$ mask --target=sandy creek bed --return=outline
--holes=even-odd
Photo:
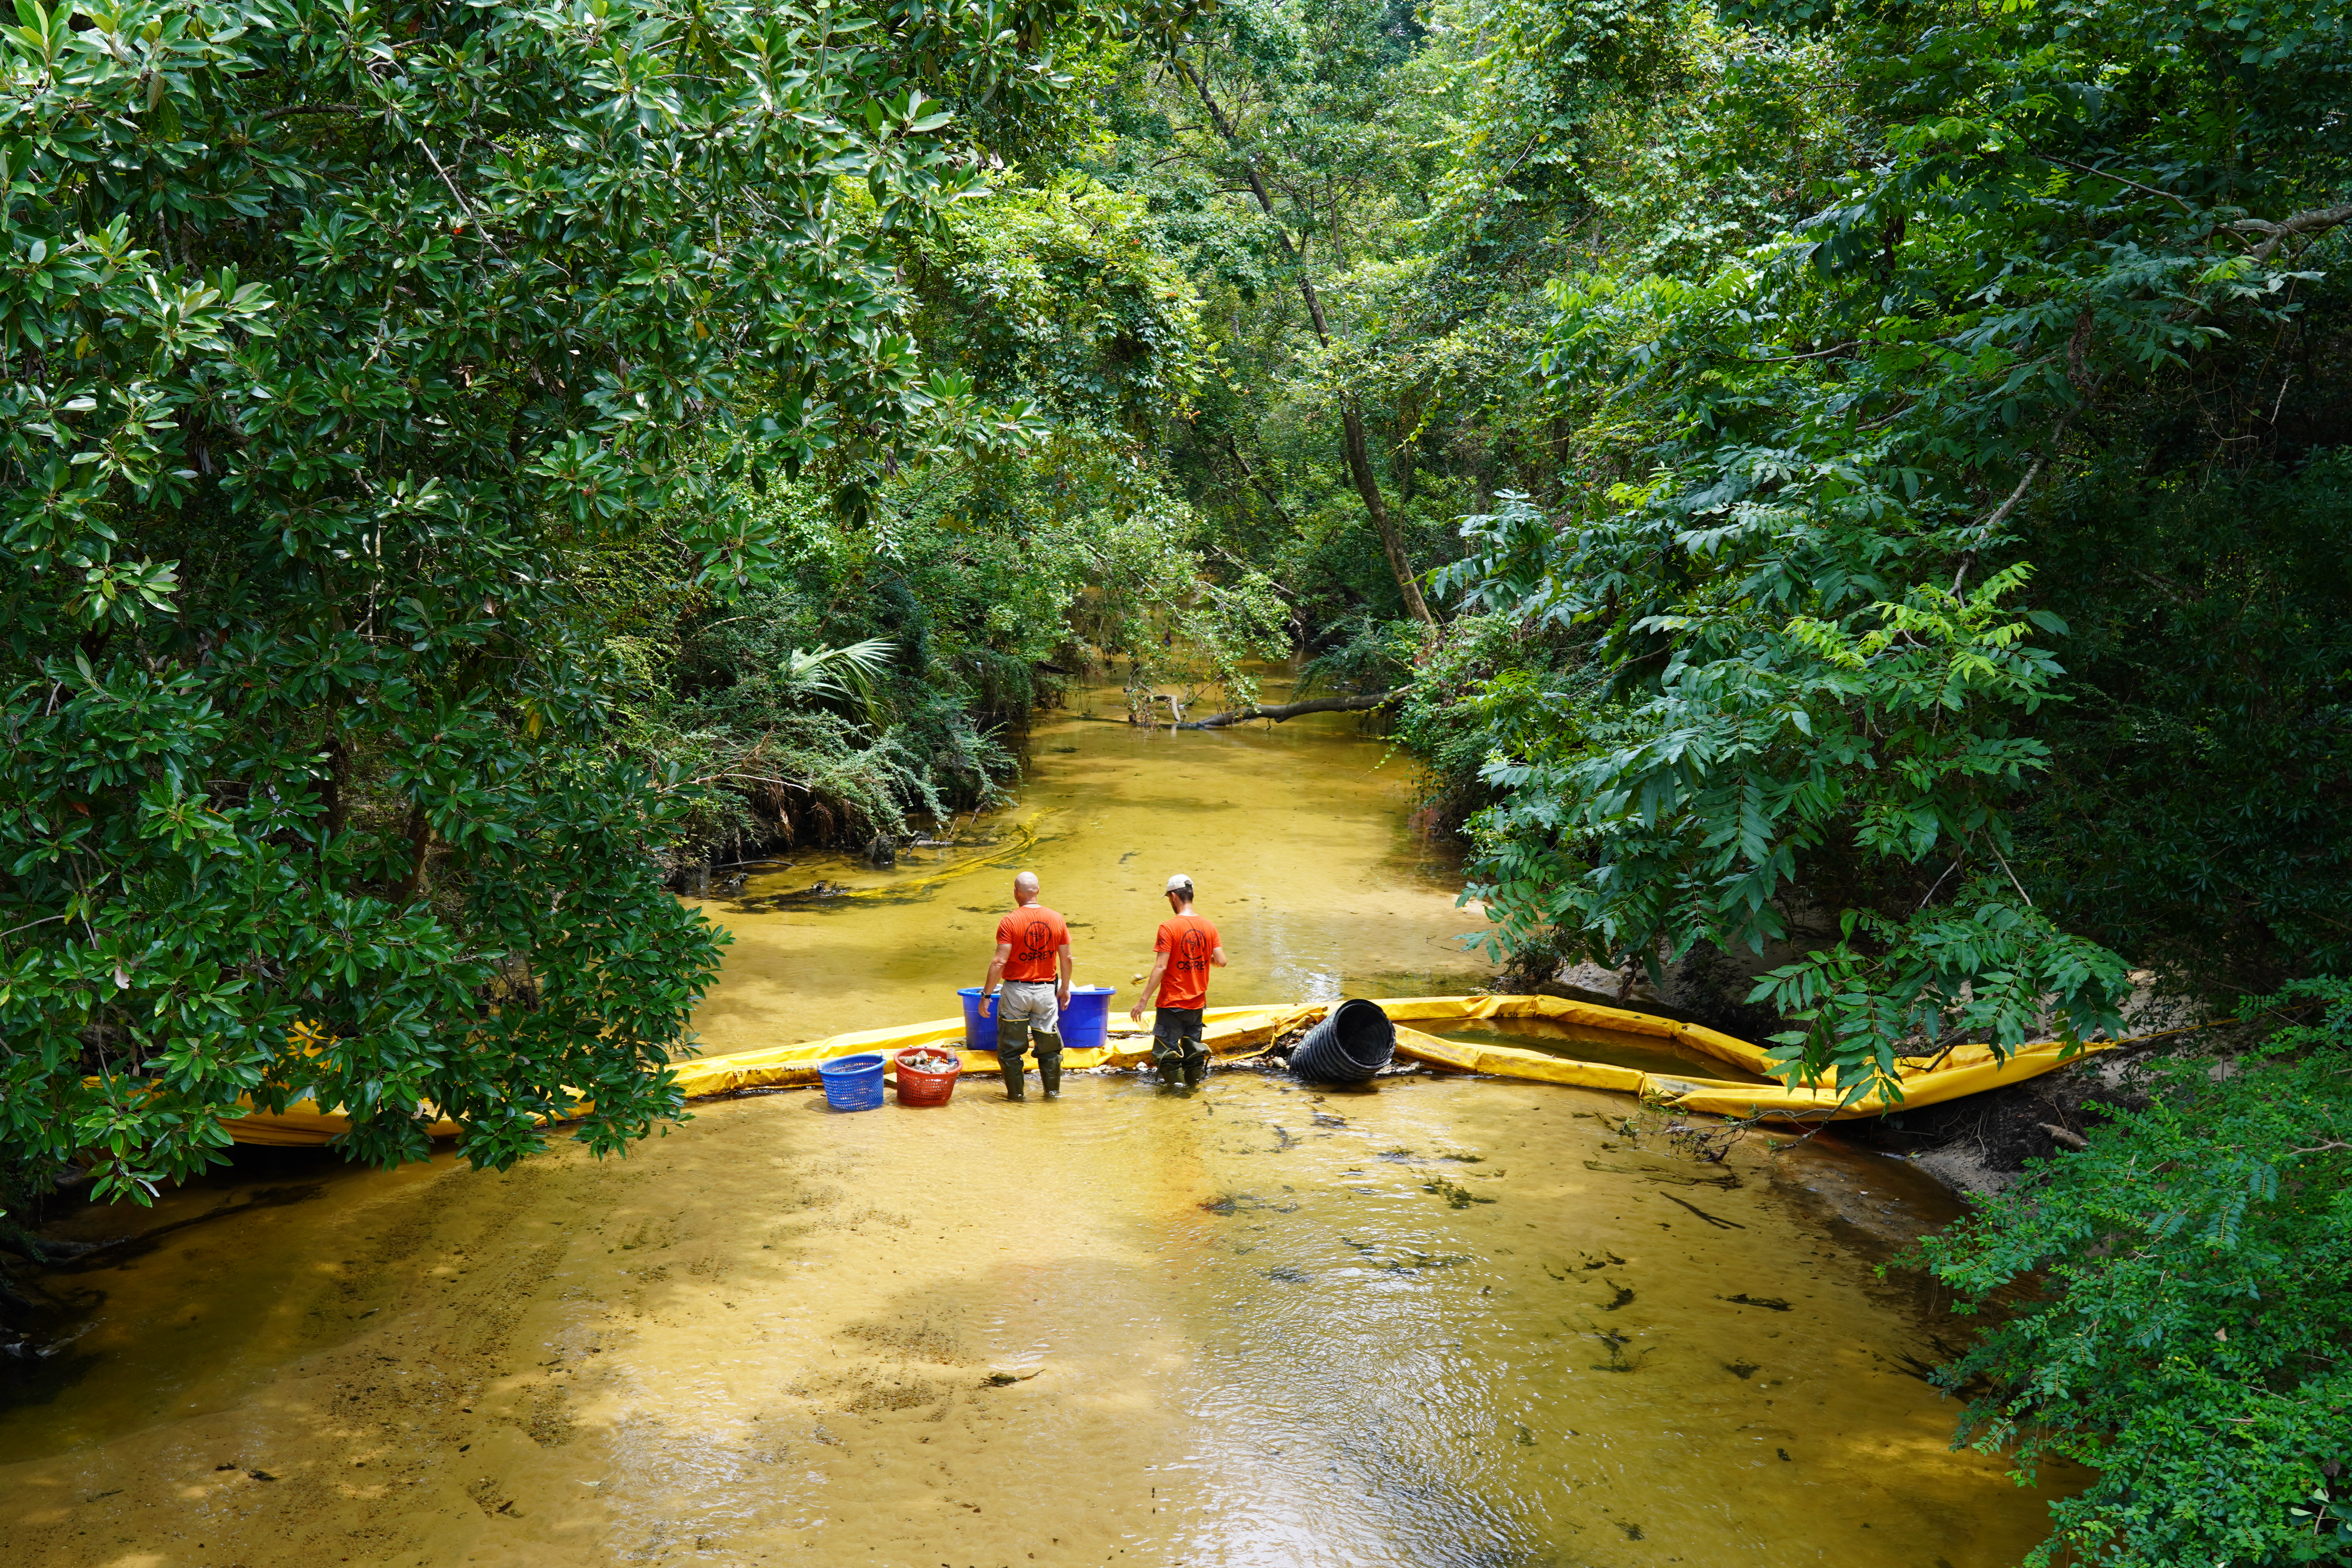
[[[315,1196],[187,1227],[109,1279],[108,1335],[179,1342],[178,1373],[154,1381],[94,1343],[76,1432],[33,1405],[0,1423],[0,1453],[77,1446],[0,1467],[0,1535],[22,1563],[578,1563],[1337,1564],[2009,1563],[2034,1536],[2039,1507],[1983,1460],[1945,1451],[1952,1409],[1915,1375],[1939,1329],[1870,1265],[1941,1199],[1897,1163],[1832,1149],[1735,1154],[1730,1188],[1610,1131],[1611,1097],[1532,1086],[1420,1079],[1321,1099],[1276,1079],[1234,1072],[1193,1102],[1162,1100],[1135,1078],[1081,1077],[1058,1106],[961,1091],[949,1109],[833,1116],[809,1093],[720,1102],[619,1166],[564,1154],[503,1177],[448,1168],[325,1175]],[[245,1272],[255,1241],[279,1268]]]
[[[973,1567],[1394,1564],[1495,1568],[1738,1563],[1999,1568],[2041,1535],[2042,1504],[1984,1458],[1946,1451],[1954,1412],[1917,1374],[1959,1331],[1875,1264],[1951,1206],[1908,1166],[1822,1142],[1771,1160],[1755,1142],[1734,1154],[1730,1184],[1611,1130],[1627,1101],[1544,1086],[1417,1078],[1320,1100],[1287,1081],[1233,1071],[1195,1100],[1161,1099],[1138,1077],[1076,1077],[1063,1103],[1013,1106],[969,1079],[949,1109],[836,1116],[805,1091],[699,1104],[688,1126],[603,1166],[566,1150],[499,1176],[433,1164],[371,1173],[308,1152],[261,1152],[140,1212],[85,1211],[63,1233],[150,1236],[142,1250],[51,1281],[83,1303],[82,1334],[0,1408],[0,1564],[154,1568],[644,1563]],[[1234,958],[1218,1001],[1464,990],[1485,972],[1457,950],[1453,868],[1407,831],[1403,764],[1338,718],[1251,732],[1147,736],[1099,719],[1117,700],[1097,691],[1038,728],[1024,801],[977,836],[1040,835],[1024,855],[1078,938],[1081,980],[1128,985],[1145,956],[1165,873],[1191,871]],[[714,1051],[940,1016],[980,973],[1010,865],[920,887],[985,844],[876,869],[804,856],[708,907],[740,936],[700,1023]],[[825,879],[881,896],[811,901],[787,895]]]

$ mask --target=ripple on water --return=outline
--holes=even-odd
[[[1074,1077],[1065,1101],[1012,1106],[975,1080],[946,1110],[833,1116],[814,1093],[705,1104],[691,1127],[607,1165],[566,1152],[504,1177],[449,1168],[333,1174],[300,1201],[234,1211],[173,1234],[171,1269],[160,1252],[73,1278],[99,1304],[79,1382],[0,1418],[0,1530],[42,1563],[115,1563],[131,1542],[208,1542],[191,1561],[852,1563],[1528,1565],[1667,1563],[2003,1565],[2042,1533],[2042,1505],[1979,1457],[1947,1451],[1954,1409],[1917,1376],[1949,1330],[1871,1260],[1948,1206],[1907,1168],[1819,1142],[1770,1160],[1753,1140],[1696,1186],[1692,1167],[1612,1131],[1625,1100],[1539,1085],[1412,1078],[1340,1096],[1234,1071],[1197,1100],[1164,1099],[1137,1077]],[[193,1214],[247,1196],[232,1187],[188,1202]]]

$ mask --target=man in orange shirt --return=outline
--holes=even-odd
[[[1202,1018],[1210,967],[1225,967],[1227,961],[1215,925],[1193,911],[1194,887],[1187,875],[1171,876],[1164,890],[1172,916],[1158,928],[1153,965],[1148,981],[1130,1012],[1131,1019],[1139,1021],[1145,1002],[1157,994],[1152,1047],[1157,1069],[1163,1086],[1194,1088],[1202,1084],[1207,1062]]]
[[[1016,908],[998,922],[995,951],[983,985],[983,998],[997,994],[997,1051],[1008,1100],[1024,1100],[1024,1055],[1034,1042],[1044,1098],[1058,1100],[1063,1042],[1058,1028],[1060,1012],[1069,1002],[1073,959],[1064,917],[1038,902],[1041,884],[1033,872],[1018,874],[1013,886]]]

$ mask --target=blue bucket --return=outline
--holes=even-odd
[[[993,1002],[983,1005],[982,987],[966,987],[960,990],[965,1026],[965,1045],[971,1050],[992,1052],[996,1049],[996,1009]]]
[[[880,1108],[884,1102],[884,1057],[869,1053],[836,1058],[821,1063],[819,1068],[828,1104],[835,1111],[856,1111]]]
[[[1061,1012],[1061,1035],[1066,1049],[1100,1049],[1106,1046],[1110,998],[1116,988],[1100,985],[1073,986],[1068,1006]]]

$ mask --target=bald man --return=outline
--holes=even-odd
[[[998,922],[995,951],[983,986],[983,998],[998,994],[996,1042],[1008,1100],[1024,1100],[1024,1055],[1034,1040],[1043,1095],[1047,1100],[1058,1098],[1063,1042],[1058,1028],[1060,1013],[1069,1002],[1073,960],[1066,926],[1061,915],[1038,902],[1041,883],[1033,873],[1022,872],[1013,884],[1016,908]]]

